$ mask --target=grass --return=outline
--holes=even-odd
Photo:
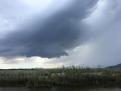
[[[76,87],[80,87],[84,88],[89,87],[121,87],[121,69],[117,68],[97,68],[93,69],[89,68],[71,67],[67,67],[69,68],[65,68],[49,69],[18,69],[0,70],[0,86],[12,86],[33,87],[55,87],[60,86],[69,87],[71,86]]]

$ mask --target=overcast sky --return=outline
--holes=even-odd
[[[121,63],[121,5],[121,0],[12,0],[14,1],[6,0],[0,0],[0,68],[32,68],[36,67],[45,68],[50,68],[57,67],[74,65],[95,67],[100,65],[105,66],[113,65]]]

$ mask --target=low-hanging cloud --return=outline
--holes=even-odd
[[[85,25],[82,20],[87,17],[90,13],[89,14],[89,9],[93,7],[96,4],[97,0],[76,0],[71,2],[69,6],[59,10],[50,15],[51,16],[45,17],[41,15],[40,16],[39,18],[38,14],[36,17],[32,17],[32,19],[28,20],[27,24],[24,25],[24,21],[17,29],[16,27],[17,31],[12,32],[8,34],[8,36],[0,41],[0,56],[23,56],[29,56],[27,57],[34,56],[38,56],[51,58],[54,57],[59,57],[64,55],[68,55],[66,51],[70,49],[74,48],[81,43],[82,43],[87,39],[86,32],[87,32],[86,29]],[[45,13],[48,14],[50,13]]]
[[[90,53],[92,54],[89,58],[88,60],[95,62],[95,64],[106,65],[112,65],[120,63],[120,59],[121,59],[120,55],[121,51],[120,49],[121,43],[120,38],[121,40],[121,25],[120,27],[121,21],[121,12],[120,14],[121,10],[121,1],[117,0],[113,1],[115,0],[110,0],[104,1],[106,0],[100,0],[100,3],[99,1],[97,9],[94,13],[94,14],[90,17],[89,22],[91,18],[92,23],[91,25],[95,30],[95,34],[97,34],[97,36],[93,41],[94,50]],[[95,20],[94,18],[95,16]]]
[[[38,8],[37,13],[33,16],[28,12],[30,16],[27,20],[26,17],[22,16],[25,19],[24,22],[20,22],[21,18],[20,18],[16,21],[22,23],[12,32],[7,35],[6,34],[6,38],[0,40],[0,56],[2,56],[6,58],[0,58],[2,59],[1,63],[11,64],[15,63],[15,64],[23,62],[27,59],[31,64],[31,67],[34,66],[35,59],[42,64],[41,61],[42,60],[49,63],[54,65],[56,64],[68,66],[68,65],[91,66],[103,65],[105,66],[117,64],[121,62],[121,55],[120,57],[121,51],[121,25],[121,17],[120,19],[121,13],[121,1],[119,0],[68,0],[64,0],[62,1],[67,1],[65,5],[63,7],[59,7],[59,9],[56,9],[55,7],[58,1],[54,0],[52,1],[57,1],[50,7],[52,8],[48,7],[47,12],[45,9],[46,12],[40,13]],[[31,56],[41,56],[32,58],[33,61],[31,63],[30,61]],[[26,58],[27,57],[14,57],[17,56],[30,56]],[[7,56],[11,56],[13,58],[7,58],[5,57]],[[8,13],[8,16],[12,16],[13,12],[9,15]],[[44,62],[43,66],[47,67]],[[68,56],[62,56],[64,55],[70,55]],[[36,66],[40,68],[40,65]],[[42,57],[47,57],[45,58],[40,58]],[[56,57],[61,57],[59,58],[54,58]],[[9,61],[12,60],[14,61]],[[22,65],[23,68],[23,64]]]
[[[68,57],[63,57],[60,61],[67,65],[77,65],[82,66],[84,65],[93,67],[96,66],[100,65],[103,66],[108,66],[112,65],[119,64],[121,63],[121,1],[119,0],[99,0],[97,4],[94,8],[94,10],[91,15],[84,20],[88,25],[90,28],[88,34],[89,32],[91,36],[90,39],[89,37],[90,41],[87,41],[85,44],[81,45],[73,50],[74,51],[69,52],[70,54],[70,56]]]

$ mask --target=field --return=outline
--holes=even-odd
[[[7,86],[11,87],[9,86],[26,87],[56,87],[60,86],[67,87],[71,86],[76,87],[80,87],[84,88],[91,87],[121,87],[121,69],[117,68],[97,68],[93,69],[89,68],[71,67],[66,68],[62,67],[64,68],[50,69],[18,69],[0,70],[0,87]]]

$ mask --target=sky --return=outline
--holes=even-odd
[[[69,66],[76,65],[74,66],[92,67],[103,66],[103,67],[112,65],[121,64],[121,39],[121,0],[12,0],[14,1],[6,0],[0,0],[0,69],[19,68],[53,68],[65,66]]]

